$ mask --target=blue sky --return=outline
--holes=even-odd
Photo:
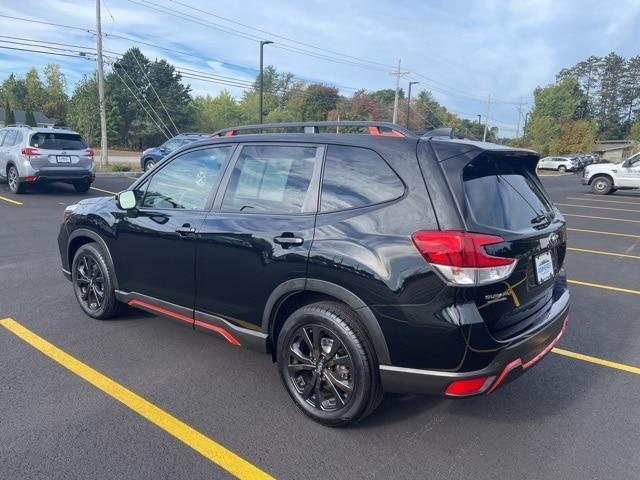
[[[282,2],[258,0],[179,0],[186,4],[270,32],[262,33],[184,7],[170,0],[147,0],[193,16],[198,23],[163,13],[143,5],[146,0],[103,0],[103,31],[107,33],[104,49],[121,53],[135,43],[119,37],[128,37],[151,45],[137,45],[149,58],[164,58],[176,65],[245,80],[253,80],[258,69],[258,46],[255,38],[275,40],[277,44],[265,47],[265,62],[301,78],[339,86],[343,94],[352,94],[355,88],[377,89],[394,87],[394,77],[387,72],[402,57],[403,69],[412,72],[401,81],[404,88],[410,79],[421,82],[414,89],[428,88],[450,110],[468,118],[485,112],[484,98],[489,94],[500,102],[492,107],[492,124],[499,127],[503,136],[513,136],[517,122],[517,102],[521,99],[531,105],[533,88],[552,82],[559,70],[591,55],[605,55],[612,50],[627,57],[639,54],[640,2],[636,0],[621,0],[611,4],[602,1],[560,0],[395,1],[368,0]],[[0,45],[27,48],[32,47],[5,43],[20,38],[94,47],[96,37],[89,31],[95,28],[95,8],[93,0],[21,0],[17,9],[14,2],[0,4],[0,14],[79,27],[71,29],[24,22],[0,17]],[[61,65],[71,87],[84,74],[95,69],[95,63],[87,60],[0,49],[0,77],[4,79],[9,73],[24,74],[32,65],[40,69],[51,61]],[[214,94],[225,88],[238,97],[243,89],[188,79],[195,94]],[[341,63],[318,57],[339,55],[288,42],[274,34],[343,54]],[[353,57],[368,60],[366,67],[349,64]],[[291,50],[291,46],[315,53],[312,57]],[[229,29],[241,30],[242,34],[230,34]]]

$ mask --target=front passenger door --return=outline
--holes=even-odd
[[[198,231],[210,207],[224,169],[234,146],[215,146],[187,151],[157,168],[149,179],[134,190],[138,199],[138,207],[133,211],[120,214],[115,226],[116,239],[113,243],[112,251],[120,289],[126,293],[134,292],[192,310],[195,297],[195,254]]]
[[[196,320],[213,321],[209,315],[219,316],[242,327],[259,330],[267,299],[279,285],[289,281],[298,282],[300,290],[304,288],[309,252],[313,241],[319,182],[324,146],[307,144],[244,144],[239,152],[233,169],[229,171],[226,189],[218,193],[213,211],[207,217],[200,230],[196,267]]]
[[[625,163],[626,166],[621,166],[618,171],[616,186],[638,188],[640,188],[640,154],[638,154],[633,157],[629,158]]]

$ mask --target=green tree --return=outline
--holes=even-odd
[[[15,116],[13,110],[11,109],[8,97],[6,97],[5,100],[5,125],[15,124]]]
[[[54,119],[59,122],[63,122],[66,116],[67,106],[69,99],[66,93],[66,79],[59,66],[55,64],[48,64],[43,71],[46,79],[45,90],[45,97],[42,109],[43,113],[50,118]]]
[[[195,114],[195,127],[198,131],[207,132],[212,132],[222,128],[233,126],[242,123],[242,112],[236,100],[228,91],[224,90],[214,97],[209,95],[196,97],[193,102]]]
[[[12,107],[17,110],[24,109],[25,107],[25,100],[27,95],[27,91],[24,79],[18,79],[12,72],[8,78],[4,80],[0,88],[4,97],[9,101]]]
[[[98,96],[98,88],[96,74],[90,76],[84,75],[76,85],[68,104],[66,122],[71,128],[79,132],[86,141],[94,145],[99,144],[100,136],[100,126]]]
[[[25,123],[30,126],[34,127],[36,126],[36,122],[35,117],[33,111],[29,108],[28,108],[25,113]]]
[[[25,77],[25,81],[26,95],[24,103],[24,110],[38,111],[42,111],[44,106],[46,93],[45,92],[45,88],[35,68],[31,68],[27,73]]]
[[[627,138],[631,140],[635,140],[636,142],[640,142],[640,121],[637,122],[631,125]]]

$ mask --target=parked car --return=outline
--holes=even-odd
[[[378,122],[320,122],[234,127],[177,151],[119,195],[85,200],[66,208],[58,239],[64,275],[71,280],[77,301],[86,315],[98,319],[112,318],[126,305],[178,320],[191,327],[216,333],[232,344],[266,352],[276,362],[284,386],[300,411],[324,425],[344,425],[363,419],[377,407],[385,391],[435,394],[451,398],[491,393],[533,367],[558,341],[567,325],[569,297],[563,266],[566,250],[566,221],[552,203],[535,173],[538,155],[533,151],[453,138],[440,130],[421,138],[400,126]],[[371,134],[310,133],[339,126],[355,130],[359,125]],[[291,128],[308,133],[242,134],[258,127],[265,132]]]
[[[593,193],[598,194],[610,194],[619,189],[636,189],[640,188],[640,152],[621,163],[616,164],[612,163],[601,163],[590,165],[584,170],[582,181],[582,185],[590,185]]]
[[[562,173],[574,171],[578,169],[578,160],[566,157],[554,156],[550,156],[542,159],[538,162],[537,167],[539,169],[546,169],[555,170]]]
[[[153,147],[143,151],[140,161],[141,168],[145,171],[147,171],[154,167],[159,161],[175,150],[189,143],[208,137],[210,134],[200,133],[184,133],[168,140],[158,147]]]
[[[0,176],[7,180],[11,192],[17,194],[24,193],[29,185],[45,182],[60,182],[71,183],[77,192],[87,192],[95,178],[94,154],[77,132],[68,129],[46,128],[34,128],[23,125],[15,125],[0,129]]]

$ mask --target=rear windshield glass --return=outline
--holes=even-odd
[[[468,207],[476,223],[496,228],[513,231],[529,230],[547,222],[553,211],[551,206],[538,186],[519,158],[504,158],[490,159],[484,158],[475,160],[466,166],[463,172],[463,181]]]
[[[31,137],[30,145],[33,147],[47,150],[79,150],[86,149],[87,146],[80,135],[67,133],[42,132],[36,133]]]

